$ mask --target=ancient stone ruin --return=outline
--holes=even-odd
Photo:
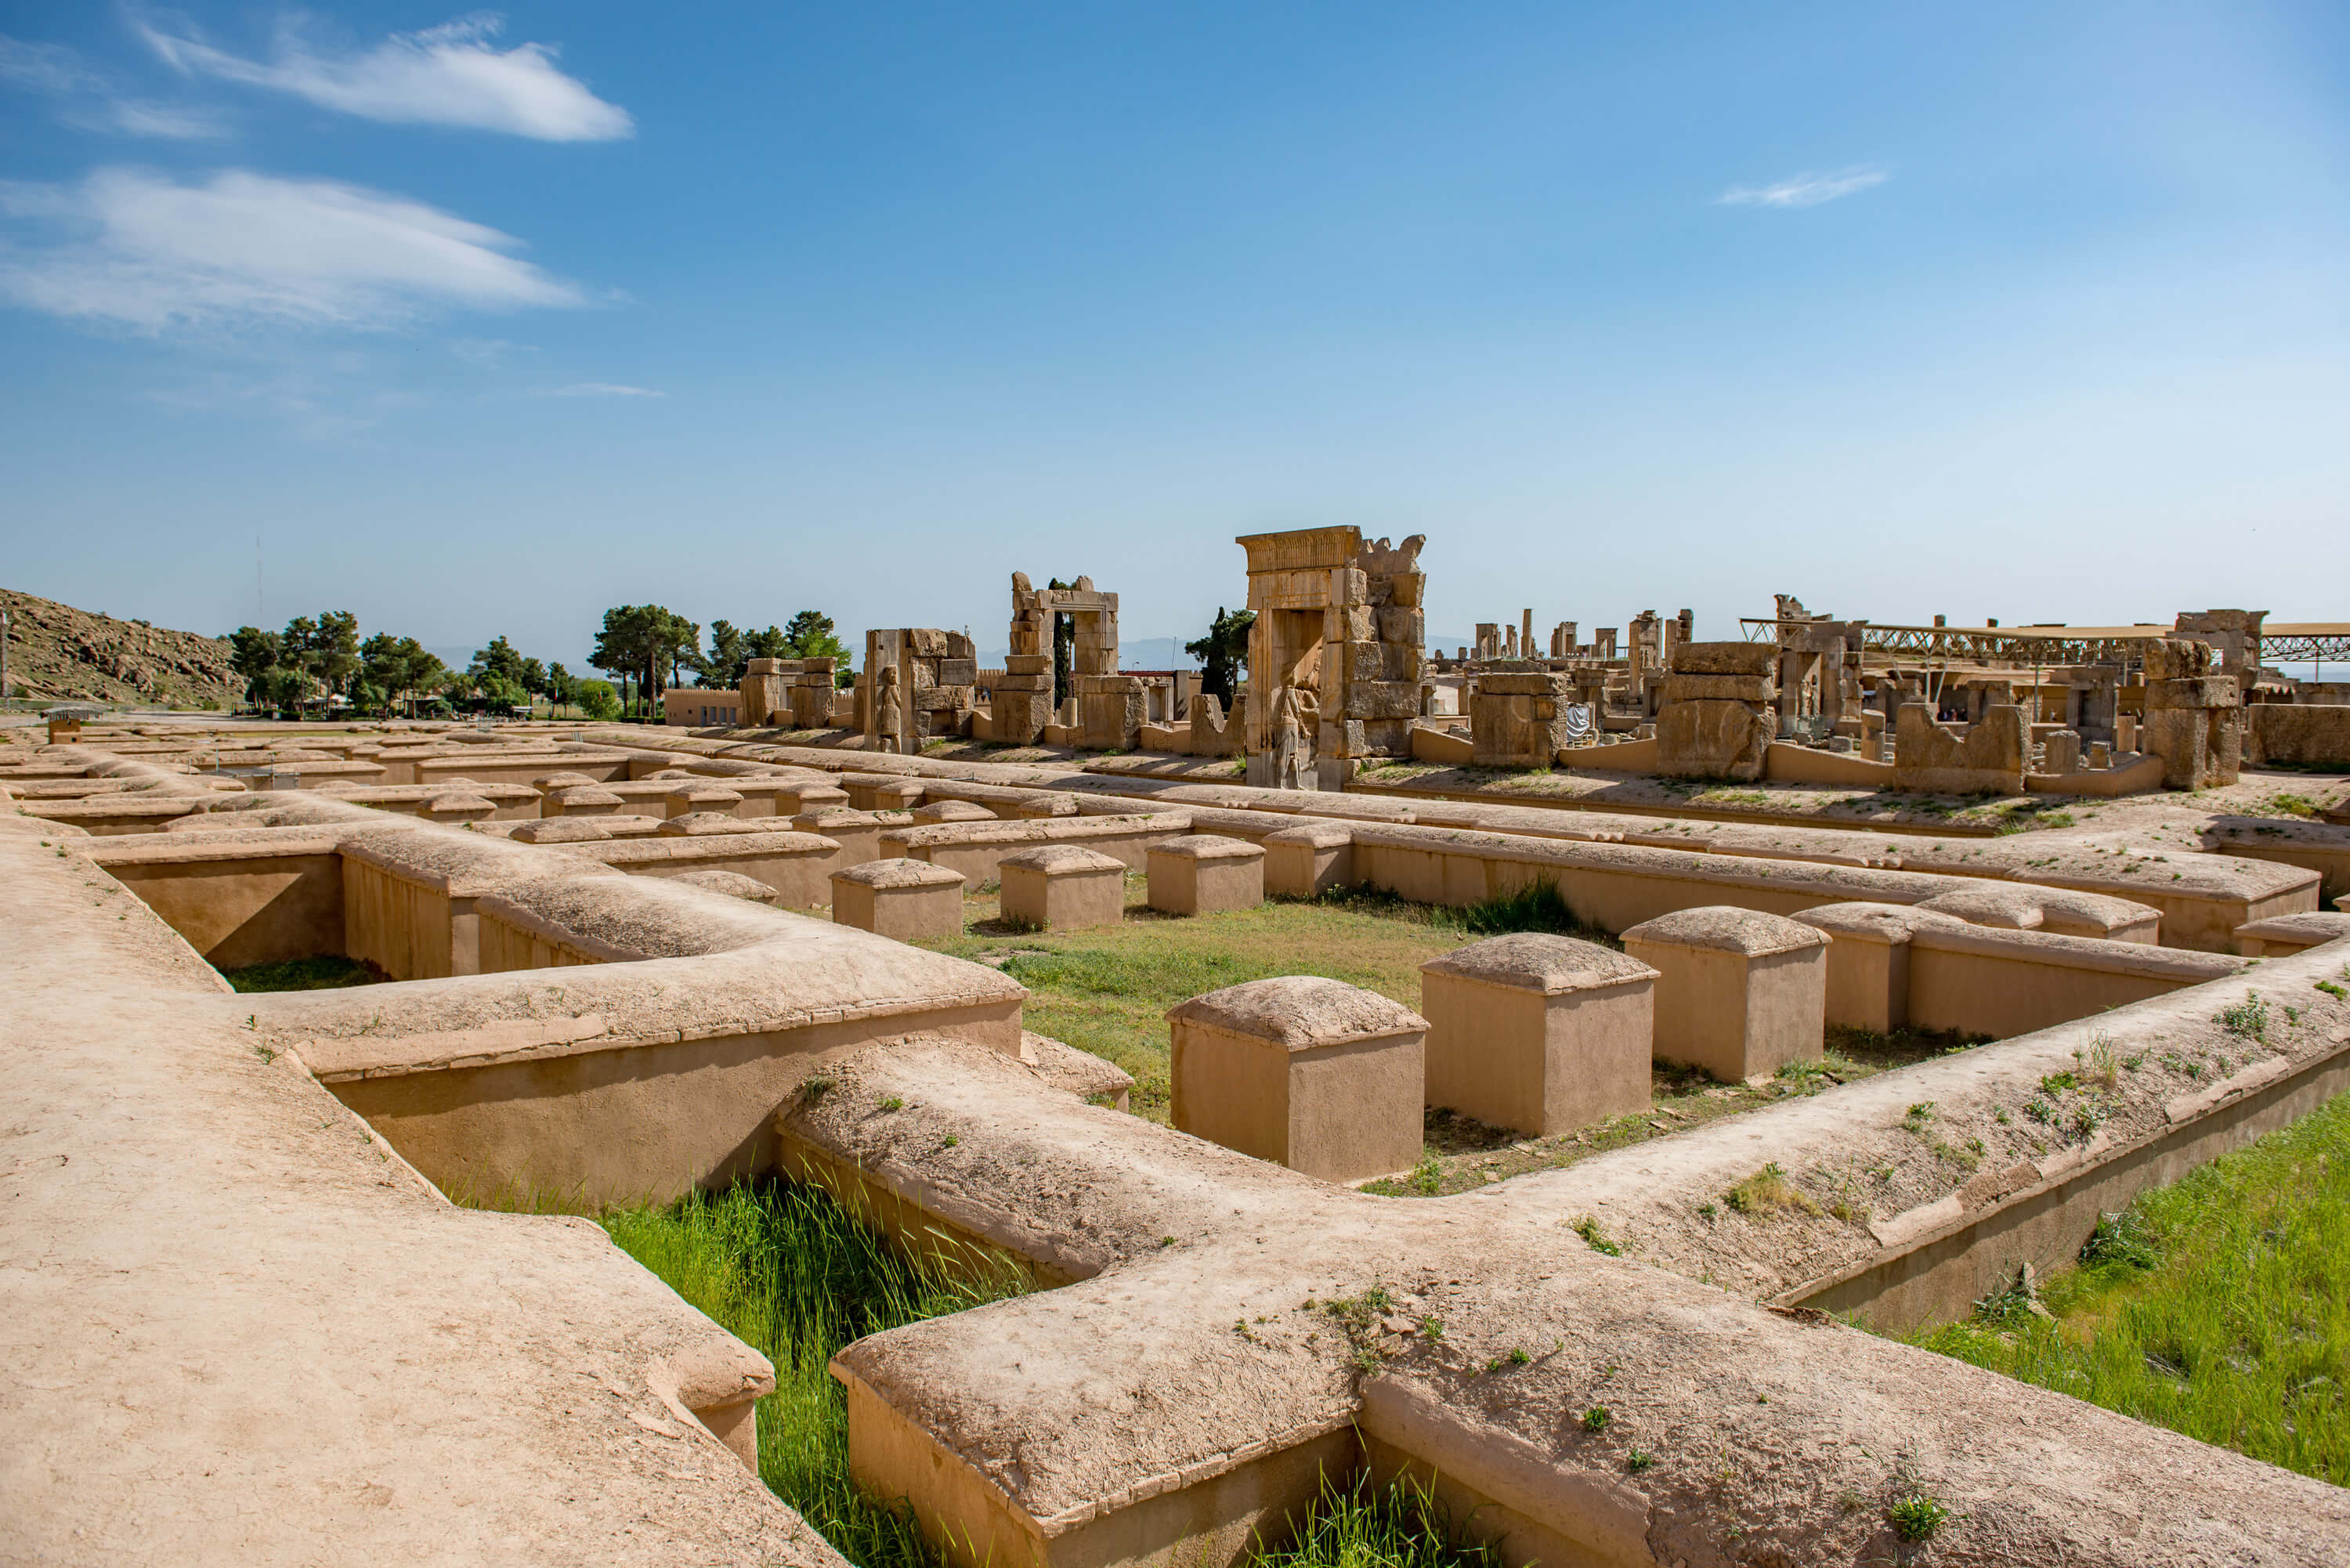
[[[854,1484],[953,1566],[1239,1568],[1288,1540],[1332,1487],[1413,1478],[1511,1564],[2339,1563],[2350,1559],[2350,1501],[2324,1482],[1901,1341],[2063,1263],[2134,1197],[2301,1117],[2350,1085],[2350,802],[2328,781],[2304,814],[2239,823],[2252,735],[2322,748],[2331,707],[2260,662],[2278,628],[2221,612],[2146,628],[1891,628],[1777,603],[1745,639],[1698,641],[1692,618],[1636,617],[1622,641],[1559,621],[1537,655],[1531,611],[1451,660],[1427,656],[1420,550],[1333,528],[1243,538],[1254,624],[1243,720],[1162,708],[1118,663],[1115,595],[1014,584],[1012,663],[983,673],[968,638],[931,628],[868,631],[858,690],[837,693],[829,660],[754,660],[738,692],[745,734],[624,726],[129,725],[107,712],[0,731],[0,1059],[7,1070],[8,1542],[25,1561],[443,1558],[842,1566],[844,1558],[758,1478],[793,1433],[772,1361],[621,1252],[596,1220],[760,1183],[822,1192],[894,1259],[982,1258],[1018,1289],[852,1341],[829,1358]],[[1448,770],[1479,765],[1835,791],[2132,800],[2147,817],[2022,831],[1724,810],[1680,784],[1618,809]],[[1160,1080],[1048,1036],[1038,961],[1128,938],[1224,981],[1166,1006]],[[1375,989],[1340,965],[1378,909],[1418,935],[1479,920]],[[1950,1036],[1906,1064],[1839,1083],[1825,1044],[1837,1029]],[[1510,1168],[1438,1194],[1436,1128],[1469,1125]],[[228,975],[328,960],[365,971],[347,988],[233,992]],[[1214,943],[1264,929],[1307,932],[1267,976]],[[1673,1074],[1739,1104],[1685,1125]],[[1073,628],[1070,707],[1050,703],[1058,617]],[[1431,788],[1361,776],[1382,763],[1440,760]],[[945,742],[1042,743],[1012,762]],[[1930,1542],[1901,1522],[1920,1499],[1939,1512]]]

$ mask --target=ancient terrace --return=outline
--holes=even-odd
[[[817,1182],[909,1246],[948,1237],[1014,1260],[1034,1292],[859,1340],[838,1355],[855,1476],[962,1563],[1232,1563],[1284,1534],[1328,1475],[1422,1476],[1515,1564],[1809,1563],[2337,1563],[2350,1558],[2350,1499],[2334,1487],[1866,1333],[1952,1317],[2016,1271],[2071,1259],[2103,1212],[2324,1102],[2350,1080],[2350,1003],[2320,986],[2350,961],[2341,829],[2314,826],[2246,846],[2165,830],[1923,836],[1247,784],[634,731],[140,732],[91,726],[5,753],[5,998],[10,1538],[25,1560],[425,1558],[830,1564],[841,1560],[748,1469],[773,1366],[639,1270],[588,1220],[493,1211],[519,1193],[593,1209],[775,1176]],[[1191,998],[1169,1014],[1172,1127],[1123,1110],[1128,1075],[1023,1026],[1027,991],[1003,971],[933,950],[983,886],[1047,930],[1139,919],[1116,894],[1134,876],[1160,919],[1360,888],[1444,907],[1547,888],[1615,946],[1530,933],[1466,944],[1426,965],[1419,1010],[1326,978],[1270,978]],[[1648,1104],[1651,1056],[1700,1060],[1726,1081],[1818,1059],[1824,1027],[1908,1024],[1998,1042],[1448,1198],[1379,1197],[1359,1185],[1409,1163],[1434,1095],[1535,1139]],[[1269,740],[1274,783],[1324,783],[1410,737],[1412,720],[1306,749],[1295,691]],[[344,990],[233,995],[219,971],[324,954],[366,960],[387,981]],[[2052,1075],[2115,1054],[2141,1062],[2074,1123],[2012,1117]],[[1274,584],[1297,618],[1265,632],[1279,660],[1320,623],[1381,630],[1328,576]],[[1951,1515],[1926,1549],[1902,1541],[1888,1506],[1926,1493]],[[899,694],[954,649],[889,633]],[[2254,1034],[2229,1026],[2259,996],[2305,998]],[[1410,562],[1382,555],[1391,602]]]

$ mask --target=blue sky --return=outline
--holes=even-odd
[[[2350,9],[2314,5],[943,7],[339,6],[0,5],[0,581],[88,607],[207,631],[255,619],[256,537],[268,622],[331,607],[442,647],[506,636],[576,663],[606,605],[654,598],[695,618],[761,625],[819,607],[843,626],[946,625],[1001,647],[1011,570],[1093,577],[1121,595],[1128,641],[1197,631],[1245,591],[1235,534],[1337,523],[1426,536],[1432,634],[1534,612],[1590,628],[1688,605],[1711,637],[1790,590],[1815,608],[1882,619],[2135,621],[2215,605],[2269,608],[2278,619],[2350,618]]]

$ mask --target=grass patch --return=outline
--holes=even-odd
[[[1419,964],[1472,940],[1467,933],[1433,917],[1440,912],[1376,895],[1314,902],[1276,901],[1253,909],[1185,919],[1161,917],[1133,902],[1120,927],[1028,935],[978,922],[984,929],[925,946],[996,967],[1031,991],[1023,1013],[1027,1027],[1115,1063],[1137,1079],[1129,1104],[1138,1114],[1162,1122],[1168,1114],[1168,1010],[1195,996],[1243,981],[1285,975],[1321,975],[1372,990],[1416,1010],[1420,1001]],[[1134,878],[1129,897],[1138,899],[1140,878]]]
[[[320,955],[309,958],[249,966],[222,972],[237,993],[278,992],[346,988],[390,981],[389,974],[366,961],[339,955]]]
[[[2021,1314],[2012,1291],[1984,1299],[1974,1319],[1913,1336],[1923,1346],[2334,1484],[2350,1485],[2350,1096],[2339,1096],[2297,1123],[2148,1194],[2101,1224],[2074,1267],[2053,1276],[2037,1295],[2050,1319]]]
[[[1382,1488],[1360,1471],[1342,1483],[1324,1473],[1319,1495],[1305,1521],[1285,1546],[1268,1550],[1261,1541],[1248,1568],[1509,1568],[1500,1550],[1467,1536],[1429,1487],[1405,1473]]]
[[[1773,1161],[1722,1193],[1722,1202],[1732,1210],[1752,1219],[1767,1219],[1789,1210],[1815,1214],[1819,1211],[1814,1201],[1786,1180],[1783,1169]]]
[[[937,1568],[938,1560],[906,1508],[879,1503],[857,1491],[849,1478],[845,1391],[826,1372],[832,1355],[853,1339],[1021,1293],[1021,1274],[1006,1262],[974,1252],[941,1253],[911,1262],[814,1187],[775,1185],[736,1188],[720,1196],[695,1195],[668,1208],[608,1210],[601,1221],[618,1244],[697,1308],[774,1360],[778,1386],[758,1407],[759,1474],[767,1486],[860,1568]]]

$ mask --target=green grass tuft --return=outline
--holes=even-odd
[[[845,1391],[826,1372],[833,1355],[853,1339],[1017,1293],[1026,1287],[1015,1265],[989,1254],[944,1249],[911,1262],[818,1189],[796,1186],[767,1186],[692,1197],[667,1208],[609,1210],[601,1220],[616,1242],[691,1304],[769,1356],[776,1366],[777,1391],[758,1402],[759,1473],[768,1487],[860,1568],[937,1568],[937,1558],[905,1507],[868,1499],[849,1480]]]
[[[2053,1322],[2010,1312],[2007,1301],[1991,1302],[1984,1321],[1947,1325],[1915,1336],[1923,1346],[2329,1482],[2350,1486],[2350,1096],[2341,1096],[2285,1128],[2141,1197],[2126,1211],[2104,1217],[2074,1268],[2051,1276],[2038,1293]]]
[[[1421,1484],[1407,1473],[1382,1487],[1359,1471],[1344,1483],[1324,1475],[1318,1500],[1287,1545],[1268,1549],[1261,1541],[1249,1568],[1507,1568],[1507,1561],[1497,1547],[1476,1541],[1456,1525],[1430,1486]]]

